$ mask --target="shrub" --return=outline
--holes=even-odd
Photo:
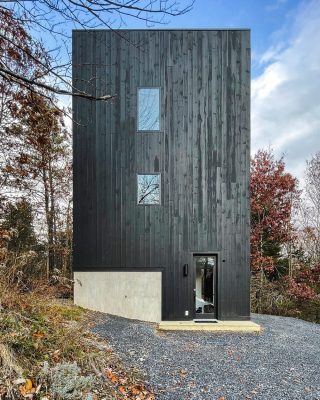
[[[50,369],[48,362],[45,362],[42,370],[42,374],[46,379],[52,395],[59,400],[67,400],[88,399],[92,398],[90,391],[94,383],[95,379],[92,375],[86,376],[81,375],[81,371],[76,362],[72,363],[59,363]]]

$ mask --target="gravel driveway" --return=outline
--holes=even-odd
[[[143,373],[145,380],[155,390],[157,400],[179,400],[196,399],[211,400],[252,399],[289,400],[320,399],[320,325],[310,323],[290,318],[261,315],[254,315],[252,319],[263,326],[263,331],[259,334],[249,334],[190,332],[157,332],[153,324],[106,315],[93,331],[108,339],[115,352],[119,354],[125,365],[138,367]]]

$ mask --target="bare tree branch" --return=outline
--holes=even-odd
[[[165,24],[169,18],[184,14],[191,10],[195,0],[56,0],[1,0],[0,5],[0,16],[9,12],[13,20],[21,24],[33,34],[43,37],[43,34],[51,36],[53,41],[57,44],[54,48],[45,48],[46,52],[50,55],[50,65],[45,65],[40,60],[32,59],[42,67],[42,79],[34,79],[18,72],[5,63],[4,55],[0,55],[1,77],[29,88],[34,87],[48,91],[54,94],[81,97],[89,100],[106,101],[114,98],[115,94],[106,94],[98,97],[84,90],[80,90],[72,86],[68,79],[71,75],[70,44],[70,32],[72,28],[90,29],[102,27],[112,30],[123,40],[129,41],[118,29],[125,25],[128,18],[134,18],[144,21],[148,26],[158,24]],[[18,47],[20,51],[27,51],[29,57],[33,58],[27,48],[19,47],[13,38],[7,38],[1,27],[2,22],[0,17],[0,39],[10,42],[14,46]],[[49,83],[54,80],[56,84]]]
[[[70,91],[48,85],[42,82],[39,82],[35,79],[29,79],[23,76],[17,74],[7,69],[0,66],[0,75],[6,79],[13,79],[17,83],[23,82],[29,86],[30,90],[34,86],[41,88],[53,93],[60,95],[67,95],[84,98],[88,100],[94,100],[107,101],[116,97],[111,95],[106,95],[98,97],[91,95],[91,94],[79,91],[70,92]]]

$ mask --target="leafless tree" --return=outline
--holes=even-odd
[[[160,174],[150,174],[148,175],[138,175],[138,204],[160,204]]]
[[[309,257],[312,264],[320,264],[320,151],[312,157],[310,161],[307,161],[307,165],[305,175],[306,186],[304,192],[303,201],[301,205],[302,229],[302,237],[304,244],[304,249]]]
[[[6,37],[1,27],[2,19],[6,12],[12,13],[13,18],[27,27],[32,36],[39,39],[45,37],[47,43],[52,43],[45,47],[50,56],[50,62],[44,63],[41,59],[35,60],[44,71],[42,75],[36,77],[28,74],[22,74],[11,68],[7,60],[0,56],[0,77],[42,95],[48,91],[57,95],[69,95],[81,97],[91,100],[107,101],[113,98],[113,94],[106,93],[99,97],[72,86],[71,79],[70,34],[71,30],[76,28],[87,29],[106,28],[116,30],[125,26],[127,21],[133,18],[144,21],[147,26],[166,23],[168,18],[184,14],[192,8],[194,0],[65,0],[1,0],[0,5],[0,39],[9,41],[11,46],[20,47],[13,37]],[[28,53],[28,48],[21,49]]]

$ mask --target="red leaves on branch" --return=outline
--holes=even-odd
[[[320,284],[320,265],[318,265],[305,270],[300,272],[299,275],[299,281],[303,283],[308,283],[318,285]]]
[[[251,249],[251,254],[252,268],[254,272],[257,271],[263,270],[265,272],[273,272],[274,268],[274,261],[273,257],[261,255],[257,252],[257,254],[252,254],[252,250]]]
[[[298,271],[294,279],[287,277],[286,281],[287,285],[287,291],[290,296],[298,300],[307,300],[314,299],[317,295],[316,291],[313,289],[320,284],[320,264],[312,268],[305,268]]]
[[[293,279],[288,277],[287,280],[288,284],[288,288],[287,293],[294,298],[298,300],[308,300],[312,299],[316,297],[316,293],[313,288],[312,288],[308,285],[305,283],[301,283],[297,282]]]
[[[291,217],[293,205],[299,194],[297,187],[297,180],[290,174],[285,171],[285,165],[283,159],[275,160],[272,151],[268,150],[259,150],[251,162],[251,177],[250,181],[251,199],[251,266],[253,272],[263,271],[268,272],[272,272],[274,268],[274,258],[270,248],[283,245],[294,238],[294,231],[291,222]]]
[[[7,77],[1,69],[0,72],[0,149],[1,153],[0,170],[0,188],[18,186],[20,190],[21,178],[24,179],[28,174],[26,168],[17,168],[17,166],[26,166],[29,162],[24,151],[19,148],[19,140],[24,142],[24,137],[22,140],[22,126],[20,122],[24,119],[23,124],[29,124],[33,128],[37,129],[36,125],[31,125],[31,119],[38,116],[35,113],[35,108],[39,106],[38,96],[16,80]],[[41,76],[44,80],[45,72],[49,65],[49,57],[44,51],[41,44],[33,40],[27,32],[22,22],[17,20],[11,12],[0,7],[0,68],[9,69],[16,74],[32,79]],[[42,122],[48,123],[48,118],[45,114]],[[5,192],[11,192],[7,188]],[[15,177],[11,174],[15,172]]]
[[[1,67],[9,70],[16,74],[21,75],[32,80],[46,75],[50,67],[50,62],[48,54],[44,50],[42,44],[33,40],[27,32],[21,21],[14,17],[12,12],[3,8],[0,8],[0,43]],[[8,79],[4,78],[4,74],[0,77],[5,79],[0,80],[2,86],[1,89],[13,90],[18,100],[19,92],[15,92],[14,83],[12,79],[11,86]],[[20,93],[23,97],[23,86],[19,85]]]

